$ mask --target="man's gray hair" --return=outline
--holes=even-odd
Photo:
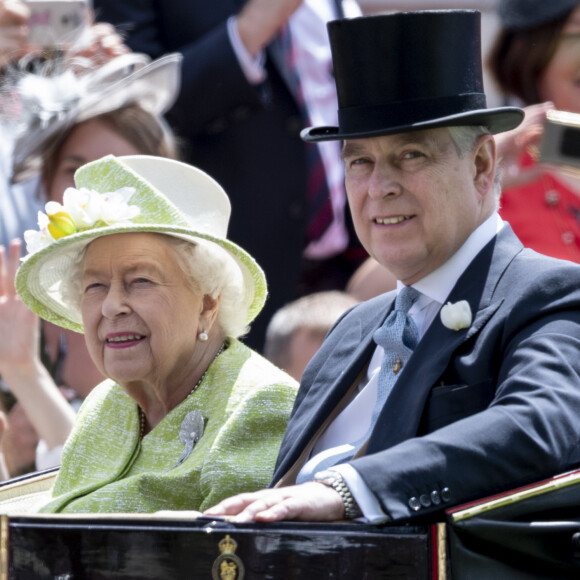
[[[481,136],[490,134],[489,130],[484,126],[452,126],[447,128],[461,158],[473,150],[478,140]],[[499,207],[499,199],[501,195],[501,176],[500,171],[496,169],[496,173],[494,177],[494,193]]]

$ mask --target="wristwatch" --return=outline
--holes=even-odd
[[[345,518],[350,520],[355,519],[363,515],[359,507],[343,477],[339,472],[330,470],[325,470],[314,474],[314,481],[318,482],[332,488],[339,493],[342,500],[345,512]]]

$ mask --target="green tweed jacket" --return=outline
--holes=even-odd
[[[231,340],[230,345],[210,366],[199,388],[175,408],[150,432],[141,441],[139,434],[139,417],[137,404],[120,386],[109,380],[102,383],[93,390],[80,409],[75,426],[64,448],[62,465],[52,492],[52,500],[42,508],[41,512],[152,512],[160,510],[202,510],[235,493],[266,487],[270,481],[281,440],[292,408],[298,384],[293,379],[237,340]],[[198,410],[205,422],[204,434],[183,462],[176,466],[186,447],[180,440],[180,429],[186,414]]]

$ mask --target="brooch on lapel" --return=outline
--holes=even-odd
[[[179,435],[181,441],[185,447],[181,456],[172,469],[180,465],[188,458],[197,442],[199,441],[203,434],[204,430],[204,420],[200,412],[196,410],[187,413],[181,424]]]
[[[454,303],[449,302],[441,308],[440,315],[442,324],[449,329],[457,331],[467,328],[472,324],[472,315],[469,303],[465,300]]]

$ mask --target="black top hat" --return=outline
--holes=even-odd
[[[556,19],[573,10],[580,2],[579,0],[500,0],[498,7],[498,13],[503,27],[515,30],[521,30],[536,27]]]
[[[523,111],[517,107],[486,108],[486,99],[483,89],[480,34],[480,12],[473,10],[432,11],[406,12],[331,21],[328,26],[337,89],[339,127],[322,126],[304,129],[301,134],[303,140],[311,142],[386,135],[436,127],[458,125],[484,125],[492,134],[515,128],[523,118]]]

